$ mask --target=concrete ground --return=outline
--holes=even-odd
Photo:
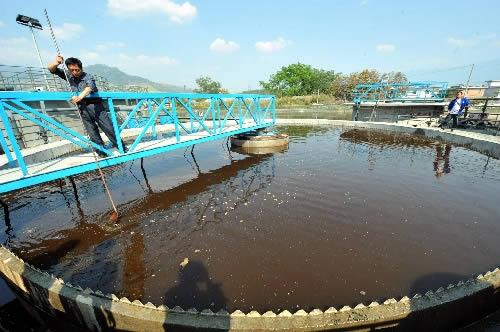
[[[412,119],[400,121],[399,120],[398,124],[405,125],[410,125],[414,127],[420,127],[424,128],[433,127],[438,127],[438,118],[425,118],[421,117],[421,118]],[[498,134],[496,129],[492,128],[482,129],[469,129],[459,128],[454,130],[464,131],[473,133],[477,133],[493,135],[500,135],[500,130],[498,130]],[[451,131],[451,129],[443,129],[443,131]]]

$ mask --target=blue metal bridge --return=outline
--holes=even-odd
[[[423,81],[423,82],[388,83],[382,82],[370,84],[357,84],[354,89],[353,94],[353,99],[354,103],[387,102],[413,102],[417,103],[428,102],[443,102],[448,88],[448,83],[446,82]]]
[[[1,127],[0,144],[4,154],[0,156],[0,194],[11,191],[69,176],[95,170],[98,166],[102,168],[196,144],[219,139],[237,134],[273,126],[276,119],[275,111],[276,105],[275,97],[271,95],[231,94],[145,93],[103,92],[91,95],[90,98],[100,97],[108,109],[118,142],[118,149],[114,151],[104,146],[99,146],[92,142],[79,130],[70,127],[59,121],[43,108],[35,105],[44,105],[50,102],[67,103],[73,94],[69,92],[0,92],[0,123]],[[45,144],[23,149],[15,132],[16,122],[20,119],[29,123],[47,138]],[[96,163],[89,146],[108,155]],[[132,106],[124,107],[119,102],[125,100]],[[123,148],[126,143],[129,151],[125,154]]]

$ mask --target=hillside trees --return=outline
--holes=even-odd
[[[332,81],[335,75],[333,71],[320,70],[301,63],[287,65],[283,67],[270,77],[268,82],[263,81],[259,82],[264,89],[279,96],[290,96],[307,95],[312,94],[320,90],[320,92],[327,93],[330,87]]]
[[[200,77],[195,81],[198,87],[193,91],[196,93],[205,93],[212,94],[227,93],[227,90],[222,88],[222,86],[220,82],[216,81],[211,78],[207,76],[204,76]]]
[[[309,65],[298,63],[283,67],[270,77],[269,82],[261,81],[260,84],[268,92],[281,96],[291,96],[310,95],[319,92],[325,94],[331,95],[340,100],[350,100],[353,89],[358,84],[367,84],[383,82],[388,83],[402,83],[408,81],[404,73],[400,72],[379,73],[376,69],[365,69],[359,72],[354,72],[349,74],[335,73],[332,69],[331,71],[314,68]]]

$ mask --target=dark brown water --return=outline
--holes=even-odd
[[[9,227],[4,227],[0,240],[23,258],[71,283],[159,305],[235,310],[271,310],[349,305],[417,293],[464,279],[499,265],[500,211],[500,161],[470,150],[417,137],[360,130],[317,127],[281,127],[280,131],[290,133],[291,141],[287,150],[273,154],[248,156],[228,149],[225,141],[214,142],[162,155],[107,170],[106,174],[121,213],[120,226],[106,225],[106,214],[111,209],[95,173],[2,197],[9,207]]]

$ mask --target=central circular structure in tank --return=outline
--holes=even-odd
[[[192,150],[178,151],[108,169],[106,175],[122,212],[118,226],[106,224],[106,201],[95,173],[15,193],[4,198],[9,202],[12,229],[2,234],[0,240],[12,251],[29,263],[70,283],[134,300],[172,307],[251,312],[308,310],[363,303],[421,293],[469,278],[497,266],[500,249],[497,244],[500,235],[498,195],[500,186],[500,164],[499,160],[461,146],[428,137],[360,128],[321,126],[277,126],[277,132],[288,134],[286,148],[273,153],[249,155],[232,150],[219,142],[198,145]]]

